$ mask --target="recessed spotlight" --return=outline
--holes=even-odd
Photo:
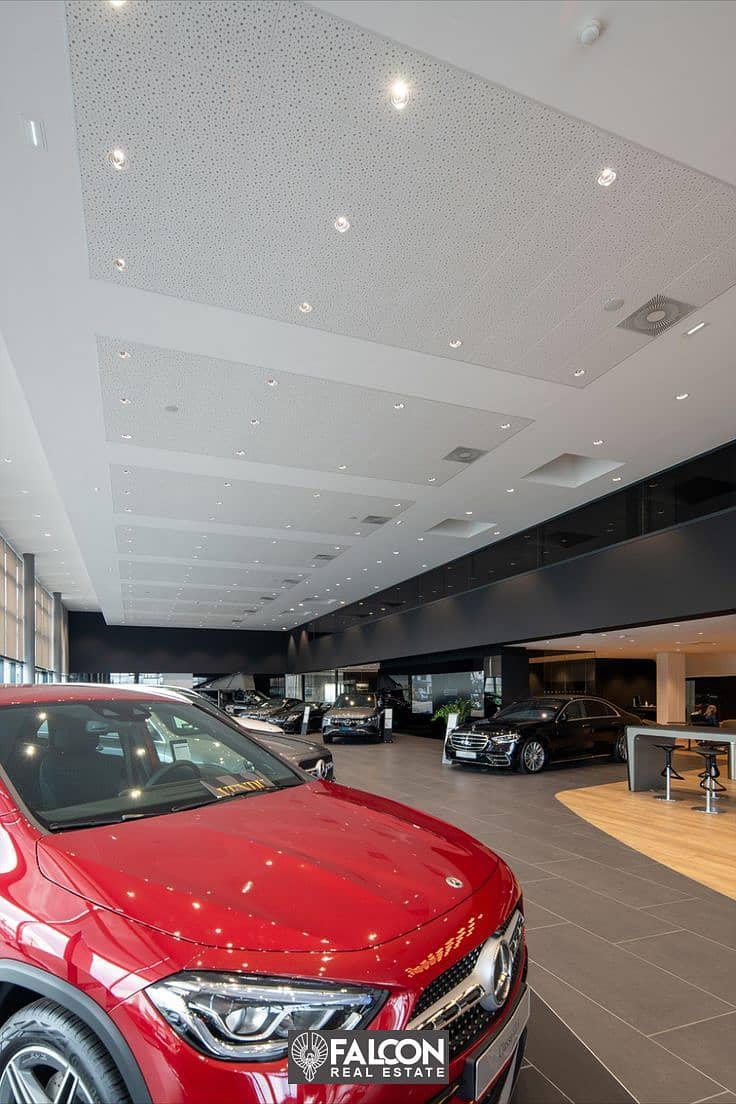
[[[471,510],[466,510],[465,512],[466,516],[471,516],[473,515],[473,511]]]
[[[428,478],[428,482],[431,483],[435,483],[436,481],[436,477],[434,476],[429,476]]]
[[[3,457],[3,461],[8,464],[12,463],[13,461],[12,457],[11,457],[5,456],[7,457]]]
[[[127,263],[124,257],[118,257],[113,260],[113,266],[116,270],[120,271],[124,271],[127,267]]]
[[[257,417],[252,417],[250,420],[250,425],[256,427],[260,425],[261,423],[260,419]]]
[[[425,538],[420,536],[420,537],[417,538],[418,543],[419,542],[423,542],[425,539]]]
[[[449,347],[453,349],[457,349],[461,347],[463,343],[461,339],[455,338],[448,341]]]
[[[596,446],[601,446],[605,443],[603,439],[597,439],[593,441],[593,445]]]
[[[375,561],[377,565],[381,565],[383,560],[379,559]]]
[[[706,326],[708,324],[704,321],[701,321],[686,331],[685,336],[691,336]]]
[[[356,536],[360,536],[361,535],[361,531],[354,531],[354,535]]]
[[[245,450],[239,449],[235,451],[235,455],[239,457],[242,457],[246,455]]]
[[[616,171],[609,167],[605,167],[598,176],[598,184],[603,187],[609,187],[617,178]]]
[[[507,422],[501,424],[500,428],[503,430],[507,430],[511,428],[511,423]]]
[[[109,151],[108,156],[109,161],[115,170],[122,171],[126,169],[128,165],[128,159],[127,155],[123,149],[116,147]]]
[[[346,232],[350,229],[350,221],[344,216],[340,216],[335,219],[333,226],[334,225],[335,230],[342,234]]]
[[[403,519],[400,518],[395,521],[395,526],[399,526],[403,524],[404,523]]]
[[[311,304],[307,301],[303,301],[298,305],[298,309],[300,313],[306,314],[310,313],[313,308]]]
[[[125,360],[130,359],[131,353],[127,350],[119,350],[118,353],[119,358]]]
[[[347,465],[345,464],[341,464],[339,465],[338,466],[338,470],[342,471],[347,470]]]
[[[21,489],[20,492],[20,494],[25,495],[29,494],[29,491],[26,489]]]
[[[312,496],[313,498],[318,499],[321,497],[320,494],[320,492],[314,492]]]
[[[405,406],[406,405],[402,402],[395,402],[393,405],[394,409],[398,411],[399,410],[403,410]]]
[[[401,111],[406,107],[409,101],[409,86],[404,80],[398,79],[391,86],[389,91],[391,104],[397,110]]]
[[[585,369],[581,369],[574,370],[573,374],[575,378],[580,378],[584,376],[585,374]]]
[[[515,488],[511,487],[506,489],[506,493],[512,494],[510,493],[515,493]]]
[[[612,482],[617,483],[621,481],[622,477],[620,476],[615,476],[613,477],[612,478]]]
[[[126,405],[130,405],[131,403],[131,399],[126,397],[123,397],[119,400],[121,404]]]
[[[677,401],[681,401],[685,400],[689,397],[689,393],[687,392],[678,393],[675,397]]]
[[[224,482],[224,487],[229,488],[232,486],[231,482]]]
[[[124,433],[120,435],[123,440],[130,440],[132,439],[132,435],[128,433]]]
[[[127,513],[133,512],[132,508],[130,507],[126,507],[125,509],[124,507],[124,512],[129,512]]]
[[[269,387],[273,388],[278,386],[278,382],[275,378],[270,378],[266,380],[266,383]]]

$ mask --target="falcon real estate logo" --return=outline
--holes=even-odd
[[[447,1032],[427,1031],[408,1031],[400,1032],[359,1030],[355,1031],[290,1031],[288,1042],[288,1080],[290,1084],[351,1084],[374,1083],[411,1084],[447,1084],[449,1080],[449,1037]]]

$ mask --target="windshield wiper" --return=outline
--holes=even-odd
[[[52,831],[62,829],[78,829],[116,824],[130,820],[135,820],[144,818],[147,814],[143,813],[128,813],[124,814],[102,818],[93,818],[64,821],[52,821],[47,824],[48,829]]]

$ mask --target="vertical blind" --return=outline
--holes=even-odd
[[[35,590],[35,631],[36,653],[36,667],[50,670],[53,664],[52,655],[53,621],[53,600],[51,594],[36,581]]]
[[[0,656],[19,661],[23,660],[23,569],[22,560],[7,542],[0,536]]]

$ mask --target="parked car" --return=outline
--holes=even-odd
[[[318,703],[307,703],[300,699],[288,697],[276,699],[267,699],[255,708],[242,706],[238,703],[233,703],[233,712],[235,716],[264,721],[276,724],[286,733],[297,733],[301,731],[304,711],[308,704],[310,709],[308,731],[320,731],[325,707]]]
[[[490,767],[515,768],[524,773],[538,773],[552,762],[591,756],[613,757],[616,761],[625,761],[627,752],[625,730],[627,725],[642,723],[640,718],[601,698],[565,695],[553,695],[526,699],[507,706],[490,719],[467,721],[444,739],[445,756],[453,764],[472,764]]]
[[[324,717],[322,728],[322,737],[325,744],[331,744],[335,736],[365,736],[377,741],[382,740],[383,718],[383,707],[379,702],[375,694],[355,691],[338,695],[334,704],[327,711]]]
[[[523,903],[515,875],[496,854],[455,827],[381,797],[308,777],[252,740],[238,724],[177,694],[105,686],[45,685],[0,688],[0,792],[2,855],[0,890],[0,1099],[14,1101],[198,1104],[206,1100],[282,1104],[299,1096],[286,1084],[288,1030],[442,1028],[450,1033],[450,1085],[440,1089],[443,1100],[458,1095],[508,1100],[522,1060],[529,1007]],[[401,1089],[402,1104],[426,1104],[437,1099],[437,1085],[413,1084]],[[374,1104],[396,1101],[395,1088],[377,1083],[368,1090]],[[323,1086],[319,1100],[333,1104],[347,1099],[343,1086]],[[151,729],[174,734],[163,760]]]
[[[285,734],[282,728],[276,724],[251,718],[237,713],[233,706],[225,708],[225,714],[236,720],[245,730],[268,748],[317,778],[334,779],[335,775],[333,755],[324,745],[300,736]],[[205,699],[195,690],[170,687],[172,691],[181,694],[203,707],[222,712],[209,698]]]

